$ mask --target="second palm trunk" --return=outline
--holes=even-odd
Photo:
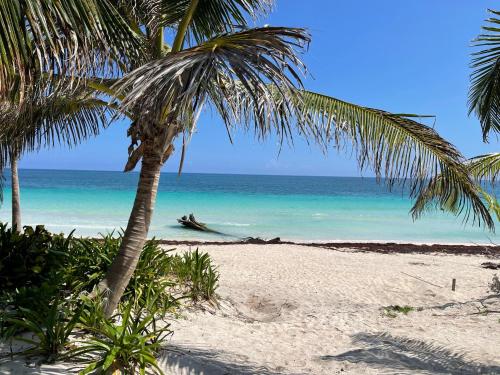
[[[105,277],[100,283],[98,289],[103,292],[107,293],[107,302],[105,308],[105,314],[110,317],[116,308],[123,293],[128,284],[137,264],[148,233],[156,199],[160,173],[163,162],[163,154],[159,152],[151,145],[146,144],[145,148],[135,200],[118,254],[114,260]]]

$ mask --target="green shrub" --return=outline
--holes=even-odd
[[[163,374],[157,363],[156,357],[161,349],[166,337],[172,333],[168,325],[159,328],[157,324],[157,317],[159,313],[156,307],[156,303],[151,299],[148,306],[139,306],[134,299],[130,299],[120,306],[118,314],[111,319],[104,319],[97,325],[85,326],[93,336],[81,342],[81,346],[70,351],[68,356],[89,364],[82,373],[86,374],[95,371],[99,373],[113,373],[116,369],[128,374],[152,372],[152,373]],[[82,324],[86,324],[85,318]]]
[[[171,255],[172,250],[163,250],[155,239],[146,242],[134,273],[124,293],[124,299],[134,298],[143,294],[145,286],[154,285],[160,297],[158,302],[165,310],[177,305],[179,300],[186,297],[195,301],[204,300],[215,300],[215,292],[217,288],[219,275],[212,264],[209,255],[198,250],[186,252],[182,255]],[[78,239],[74,240],[69,252],[69,261],[66,267],[66,283],[74,290],[85,290],[90,292],[105,275],[108,268],[118,252],[122,238],[108,235],[100,239]]]
[[[103,308],[104,304],[103,300],[100,295],[91,298],[82,294],[81,298],[82,306],[82,310],[79,319],[78,327],[85,331],[89,331],[91,329],[99,329],[106,319]]]
[[[16,337],[14,334],[12,338],[31,344],[30,348],[22,352],[23,354],[44,356],[47,362],[51,362],[55,361],[66,346],[70,335],[80,318],[81,308],[76,308],[75,304],[71,302],[56,299],[48,308],[42,312],[22,307],[17,312],[15,316],[5,319],[17,333],[29,332],[34,335],[36,339],[34,340],[21,335]],[[13,331],[11,328],[11,335]]]
[[[65,270],[65,278],[69,288],[75,291],[91,291],[98,282],[104,277],[107,270],[118,252],[121,242],[121,237],[117,238],[113,237],[113,234],[109,234],[99,239],[82,238],[73,240],[72,245],[69,251],[69,258]]]
[[[394,305],[389,305],[391,306],[384,307],[383,310],[384,314],[389,317],[393,318],[397,317],[397,313],[401,313],[405,315],[406,315],[410,312],[415,310],[412,306],[404,305],[406,306]]]
[[[155,358],[166,336],[172,333],[167,326],[160,328],[158,321],[168,314],[175,313],[182,299],[214,301],[219,276],[208,254],[197,251],[176,254],[162,249],[156,240],[146,242],[136,269],[126,289],[116,316],[111,319],[106,318],[102,310],[102,299],[86,297],[105,275],[120,247],[122,238],[106,235],[99,239],[76,239],[71,236],[53,235],[41,226],[34,228],[26,227],[23,234],[16,233],[0,223],[0,334],[3,339],[15,338],[32,344],[23,354],[43,355],[48,362],[56,360],[68,346],[69,335],[77,330],[92,335],[91,339],[84,342],[82,347],[70,351],[68,355],[91,361],[86,371],[107,371],[120,368],[129,373],[146,370],[161,373]],[[35,336],[33,340],[19,334],[28,331]]]
[[[53,283],[66,261],[68,255],[68,251],[72,238],[71,234],[67,239],[62,235],[54,235],[49,232],[42,226],[37,226],[33,229],[32,227],[26,226],[23,233],[19,233],[9,228],[4,224],[0,223],[0,290],[3,292],[12,291],[21,286],[26,288],[35,287],[39,287],[47,283]]]
[[[179,305],[179,298],[172,296],[172,294],[177,282],[171,273],[172,261],[173,257],[169,253],[170,251],[164,251],[154,239],[146,242],[140,257],[135,271],[124,293],[124,299],[134,298],[145,303],[151,294],[155,295],[157,307],[166,311]]]
[[[53,235],[42,226],[33,227],[25,227],[24,233],[17,233],[0,223],[0,306],[28,307],[41,312],[60,294],[68,296],[92,291],[98,282],[105,276],[106,272],[120,248],[122,237],[115,237],[111,234],[104,236],[100,239],[75,239],[70,235],[67,239],[60,235]],[[156,240],[146,242],[136,269],[124,295],[124,299],[139,297],[144,293],[144,286],[155,285],[159,303],[165,311],[177,305],[181,298],[190,298],[194,301],[205,300],[214,301],[219,275],[213,266],[209,255],[198,250],[186,252],[182,255],[172,255],[171,251],[162,249]]]
[[[171,273],[178,278],[179,283],[188,287],[190,297],[195,301],[204,300],[215,301],[215,293],[218,286],[219,274],[212,264],[209,254],[205,253],[200,253],[197,248],[194,252],[190,251],[186,252],[182,255],[176,255],[173,260],[172,264]]]

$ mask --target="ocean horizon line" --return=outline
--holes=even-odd
[[[349,178],[370,179],[377,180],[376,176],[332,175],[313,175],[285,174],[276,174],[254,173],[232,173],[210,172],[182,172],[181,175],[209,175],[232,176],[252,176],[259,177],[257,176],[295,177],[303,177],[326,178]],[[81,169],[66,169],[44,168],[19,168],[19,171],[44,171],[67,172],[93,172],[104,173],[108,172],[128,174],[139,174],[139,171],[133,170],[134,171],[125,172],[121,170],[103,170]],[[161,174],[175,175],[179,174],[177,172],[167,171],[162,171]],[[381,181],[385,180],[385,177],[380,177]],[[10,168],[5,168],[5,170],[10,172]]]

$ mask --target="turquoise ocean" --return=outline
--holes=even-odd
[[[284,239],[301,241],[399,241],[449,243],[484,243],[497,242],[496,235],[446,213],[438,212],[427,214],[421,219],[413,221],[409,212],[412,203],[402,189],[397,187],[390,191],[373,178],[200,174],[185,173],[179,177],[172,173],[162,173],[155,212],[150,234],[161,239],[178,239],[232,240],[249,236],[265,238],[278,237]],[[77,235],[93,236],[125,228],[132,205],[138,177],[137,173],[93,171],[20,170],[22,216],[24,225],[44,224],[52,231],[68,233],[74,229]],[[206,234],[185,229],[178,225],[176,219],[193,212],[198,220],[227,235]],[[7,172],[4,193],[5,198],[0,210],[0,221],[10,222],[10,194],[9,177]]]

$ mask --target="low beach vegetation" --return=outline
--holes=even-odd
[[[0,223],[0,286],[0,332],[4,341],[25,343],[27,347],[14,353],[37,357],[44,362],[53,362],[60,359],[70,359],[88,363],[86,371],[106,372],[112,369],[121,369],[133,373],[149,368],[160,372],[155,360],[171,331],[165,319],[177,317],[183,306],[202,303],[215,304],[219,275],[209,255],[196,250],[183,253],[162,249],[156,240],[146,241],[135,272],[114,315],[108,319],[104,312],[107,295],[96,293],[95,287],[106,272],[119,248],[123,237],[110,234],[98,239],[77,238],[50,233],[43,226],[27,227],[21,233]]]
[[[86,374],[94,370],[100,373],[113,373],[117,370],[132,374],[149,372],[163,374],[157,363],[157,357],[164,346],[166,338],[171,334],[170,325],[162,321],[164,311],[156,301],[162,298],[159,294],[152,293],[145,299],[131,299],[119,305],[118,311],[111,319],[107,319],[101,310],[98,315],[101,319],[96,322],[92,316],[80,320],[81,327],[89,332],[85,339],[78,342],[79,345],[67,352],[66,357],[87,364],[82,373]],[[153,286],[149,285],[149,290],[156,290]],[[95,311],[95,304],[91,311]],[[101,305],[96,306],[99,310]]]
[[[391,305],[383,308],[383,313],[384,315],[392,318],[396,318],[399,314],[407,315],[411,312],[415,310],[415,308],[411,306],[406,305],[402,306],[398,305]]]

